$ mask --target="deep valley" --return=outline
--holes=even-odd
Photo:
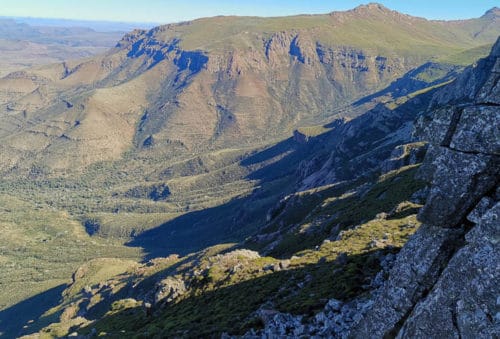
[[[498,332],[498,314],[492,314],[500,286],[498,267],[498,215],[500,68],[500,10],[495,7],[476,19],[449,21],[428,20],[393,11],[379,4],[366,4],[344,12],[271,18],[222,16],[135,30],[108,42],[116,33],[101,33],[90,50],[82,37],[83,53],[75,50],[34,63],[0,63],[0,268],[0,337],[57,338],[69,336],[92,337],[310,337],[426,337],[440,325],[431,315],[442,314],[443,337],[494,337]],[[41,41],[6,43],[7,50],[26,43],[37,50]],[[461,266],[464,284],[455,283]],[[445,293],[447,284],[453,288],[453,295]],[[468,283],[474,292],[462,292]],[[476,257],[473,268],[468,255]]]

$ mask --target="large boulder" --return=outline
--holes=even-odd
[[[459,152],[440,146],[436,159],[433,159],[433,164],[436,168],[432,182],[430,193],[426,204],[419,213],[419,217],[422,222],[443,227],[459,227],[462,219],[466,216],[468,211],[479,202],[480,199],[489,191],[494,188],[498,179],[500,165],[498,157],[480,154],[471,154]]]
[[[186,292],[186,287],[185,282],[181,279],[172,277],[168,277],[156,283],[155,301],[154,299],[155,304],[164,303],[170,303]]]

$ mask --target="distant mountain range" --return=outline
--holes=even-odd
[[[0,16],[0,19],[12,19],[18,23],[22,23],[38,27],[42,26],[59,27],[83,27],[92,29],[98,32],[125,32],[137,29],[148,29],[160,25],[160,23],[146,22],[129,22],[107,21],[79,20],[59,18],[48,18],[26,17],[4,17]]]
[[[124,30],[107,29],[105,22],[100,28],[97,21],[93,27],[97,29],[83,25],[87,22],[72,22],[29,19],[25,20],[14,18],[0,18],[0,52],[2,56],[0,60],[0,75],[5,75],[13,71],[37,65],[53,63],[71,59],[79,59],[104,52],[110,48],[129,30],[129,26],[123,26]],[[112,26],[118,29],[119,26]],[[83,24],[78,26],[75,24]]]

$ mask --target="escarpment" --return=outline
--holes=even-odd
[[[491,42],[495,27],[477,19],[465,21],[461,30],[470,30],[478,24],[487,34],[470,39],[457,31],[456,23],[441,23],[405,16],[378,5],[359,8],[348,12],[325,15],[282,18],[217,17],[161,26],[148,31],[136,30],[126,35],[106,54],[85,60],[68,62],[17,72],[0,79],[0,125],[7,128],[0,130],[0,152],[12,160],[0,166],[2,174],[14,169],[26,170],[35,165],[51,171],[79,170],[101,161],[118,161],[130,154],[159,150],[164,153],[189,154],[232,147],[259,147],[287,137],[295,129],[304,125],[324,123],[337,118],[353,118],[364,111],[348,108],[353,102],[393,84],[392,90],[400,95],[423,88],[437,80],[432,74],[444,74],[457,66],[434,63],[427,75],[410,84],[394,81],[413,69],[431,60]],[[70,160],[60,156],[70,148]],[[416,39],[414,30],[421,32]]]

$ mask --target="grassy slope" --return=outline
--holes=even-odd
[[[180,178],[172,181],[177,187],[179,201],[152,202],[145,199],[131,199],[120,196],[131,186],[120,182],[136,182],[140,185],[151,184],[143,178],[150,175],[155,182],[169,180],[157,173],[165,168],[165,158],[156,158],[156,154],[142,155],[134,154],[121,162],[101,163],[91,168],[80,178],[55,178],[48,181],[41,180],[33,186],[31,180],[14,179],[8,182],[2,181],[2,190],[10,195],[5,198],[10,199],[15,195],[13,206],[19,204],[20,208],[5,212],[2,226],[10,236],[5,239],[0,261],[9,271],[5,277],[16,277],[16,281],[9,286],[4,306],[38,291],[22,279],[39,279],[44,289],[66,281],[70,271],[78,264],[95,256],[112,256],[133,257],[138,254],[120,246],[106,247],[110,243],[115,245],[114,240],[90,239],[81,233],[80,218],[99,217],[105,226],[116,231],[115,235],[125,236],[137,228],[142,229],[155,226],[185,212],[186,208],[201,209],[226,202],[232,198],[247,194],[253,189],[255,183],[240,175],[246,171],[237,166],[228,165],[221,168],[215,168],[205,165],[191,171],[192,178]],[[458,42],[452,38],[464,28],[443,29],[439,23],[429,22],[416,32],[403,23],[402,30],[392,30],[390,22],[376,17],[341,24],[335,17],[323,16],[265,19],[246,18],[204,19],[185,26],[173,26],[184,38],[182,47],[196,49],[224,48],[234,43],[238,46],[252,46],[262,43],[261,36],[268,36],[283,27],[304,30],[309,34],[323,34],[325,43],[345,44],[384,52],[393,47],[404,56],[413,55],[406,42],[418,45],[422,57],[455,55],[479,43],[466,36]],[[298,250],[297,240],[290,240],[291,245],[286,244],[275,254],[280,255],[293,253]],[[217,192],[214,188],[227,180],[232,180],[232,175],[245,178]],[[63,253],[69,257],[70,264],[61,266],[57,272],[52,269]],[[57,236],[57,234],[68,230],[67,225],[80,229],[78,235],[70,233]],[[220,34],[210,46],[206,45],[207,34]],[[29,239],[37,239],[42,243],[47,236],[54,246],[44,246]],[[376,39],[380,31],[390,33],[385,41]],[[471,56],[468,51],[455,62],[461,63]],[[256,30],[258,37],[247,34],[244,30]],[[192,165],[188,159],[176,159],[179,163]],[[309,247],[317,243],[319,238],[304,243]],[[8,247],[12,244],[30,244],[29,248],[25,246]],[[224,155],[212,161],[226,161]],[[26,255],[33,247],[35,255]],[[50,226],[48,231],[39,231],[46,226]],[[214,197],[220,197],[218,201],[209,201]],[[114,213],[117,208],[126,213]],[[480,48],[471,54],[482,53]],[[109,176],[102,177],[103,172],[109,173]],[[149,216],[150,212],[155,212],[154,217]],[[52,282],[46,277],[55,277]],[[38,203],[40,210],[34,211]],[[90,187],[86,182],[94,182]],[[16,215],[16,220],[8,219]],[[195,186],[202,186],[198,191]],[[33,225],[30,220],[37,220]]]
[[[0,198],[0,232],[2,236],[0,240],[0,266],[2,270],[0,277],[0,332],[13,328],[19,330],[19,323],[7,319],[10,306],[35,295],[60,285],[69,283],[71,274],[78,266],[92,258],[107,257],[129,258],[137,260],[142,255],[137,248],[128,248],[113,240],[91,239],[83,230],[80,223],[72,218],[68,213],[8,195],[2,194]],[[27,312],[15,316],[16,321],[27,322],[25,316],[31,314]],[[44,304],[32,305],[33,308],[43,308]]]
[[[10,210],[3,215],[12,218],[10,227],[20,231],[30,227],[21,238],[24,243],[23,252],[19,252],[14,262],[20,261],[20,256],[30,257],[29,262],[16,266],[5,275],[5,285],[10,280],[9,288],[14,291],[2,304],[3,308],[43,290],[67,281],[70,272],[80,263],[87,259],[102,256],[129,257],[131,252],[119,246],[130,239],[131,234],[136,234],[159,227],[157,233],[151,232],[151,241],[138,240],[133,245],[145,247],[147,256],[174,253],[185,253],[221,242],[239,241],[251,234],[261,225],[265,223],[265,213],[277,200],[288,192],[294,181],[294,164],[312,155],[306,146],[301,152],[294,142],[286,141],[268,149],[251,152],[247,149],[218,151],[184,159],[180,157],[169,161],[167,156],[155,153],[138,155],[131,153],[121,162],[103,162],[90,167],[81,175],[49,178],[35,174],[29,178],[6,178],[0,182],[0,191],[5,197],[14,201],[13,206],[37,206]],[[168,183],[173,195],[165,200],[155,202],[146,198],[129,197],[125,193],[135,187],[148,187],[154,183]],[[73,246],[76,240],[64,242],[73,235],[66,233],[59,248],[43,241],[47,235],[36,228],[51,225],[61,232],[67,231],[68,225],[80,233],[79,246]],[[96,219],[100,226],[99,234],[104,237],[88,238],[83,232],[82,224],[89,219]],[[297,246],[288,243],[301,242],[303,246],[317,244],[319,235],[313,235],[302,242],[290,236],[282,244],[282,248]],[[37,278],[40,289],[25,289],[26,284],[17,275]],[[62,265],[56,273],[54,269],[58,254],[67,254],[70,259],[68,265]],[[317,127],[304,129],[310,134],[318,134]],[[109,248],[99,247],[107,242],[117,246]],[[34,227],[30,223],[30,219],[39,220]],[[290,249],[275,255],[290,254]],[[180,244],[175,249],[170,246]],[[175,232],[174,238],[168,235]],[[40,240],[27,241],[31,238]],[[6,242],[12,241],[8,236]]]
[[[305,32],[316,37],[320,43],[328,45],[347,46],[362,49],[376,51],[382,54],[396,54],[405,57],[426,58],[457,53],[494,40],[496,31],[494,27],[487,28],[487,33],[474,38],[474,34],[483,27],[487,26],[489,21],[483,18],[467,20],[461,23],[453,22],[432,21],[403,15],[386,9],[381,11],[359,9],[346,12],[340,12],[324,15],[313,15],[269,18],[249,17],[217,17],[196,20],[188,24],[172,25],[162,36],[167,39],[174,35],[181,37],[181,46],[186,49],[214,50],[227,48],[237,42],[239,47],[256,46],[260,36],[270,36],[274,33],[283,31],[298,32]]]
[[[473,63],[479,59],[487,56],[490,52],[492,46],[491,44],[487,44],[477,47],[473,48],[460,52],[456,54],[449,55],[438,59],[439,62],[465,66],[469,65]]]
[[[48,337],[66,335],[70,324],[82,323],[72,329],[84,334],[94,328],[100,333],[113,337],[127,336],[150,337],[154,336],[169,337],[176,335],[195,337],[212,335],[226,331],[232,333],[242,333],[250,327],[260,326],[260,319],[254,312],[264,304],[270,309],[310,316],[322,308],[327,299],[334,297],[345,301],[367,292],[366,285],[380,268],[379,261],[386,253],[396,253],[419,225],[414,214],[419,206],[407,202],[408,197],[422,185],[413,179],[415,167],[407,167],[381,177],[362,199],[350,204],[351,209],[345,209],[342,201],[338,198],[345,195],[346,191],[331,191],[314,204],[316,217],[304,210],[302,217],[304,223],[336,210],[340,218],[345,220],[346,230],[334,240],[322,242],[324,237],[307,247],[287,248],[279,255],[291,259],[284,261],[271,256],[256,258],[234,250],[234,244],[217,246],[185,257],[174,257],[159,259],[114,278],[107,284],[102,277],[97,277],[98,268],[91,271],[66,292],[64,302],[50,312],[61,315],[68,306],[85,300],[80,291],[85,284],[95,291],[89,301],[103,318],[95,322],[87,321],[93,317],[67,319],[57,324],[51,325],[42,331]],[[158,308],[152,318],[146,317],[141,307],[144,291],[154,291],[154,282],[168,276],[185,280],[189,287],[189,291],[167,306]],[[394,211],[388,217],[367,219],[372,208],[378,211]],[[287,262],[284,270],[269,269],[278,265]],[[386,192],[383,199],[379,198],[381,190]],[[339,255],[346,256],[345,262],[338,259]]]

